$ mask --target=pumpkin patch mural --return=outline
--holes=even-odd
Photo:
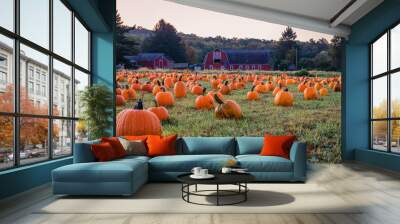
[[[262,136],[265,132],[280,134],[284,134],[290,131],[295,134],[299,139],[308,143],[311,157],[315,154],[319,160],[334,160],[335,154],[340,152],[340,103],[341,93],[337,90],[342,83],[340,73],[332,72],[316,72],[310,73],[306,76],[300,76],[298,72],[244,72],[198,71],[156,70],[138,71],[121,69],[117,73],[117,88],[116,92],[117,106],[117,131],[119,135],[165,134],[163,135],[176,134],[184,136]],[[128,94],[123,94],[131,90]]]
[[[154,134],[188,136],[262,136],[266,133],[276,135],[295,134],[298,140],[306,142],[309,160],[315,162],[341,162],[341,101],[342,79],[340,71],[341,54],[344,41],[341,37],[307,31],[275,24],[272,28],[267,23],[180,5],[169,1],[147,0],[139,4],[126,0],[118,0],[117,8],[116,41],[116,89],[117,135],[141,135]],[[179,13],[173,14],[170,10],[179,8]],[[157,13],[147,13],[156,9]]]

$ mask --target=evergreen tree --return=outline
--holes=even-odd
[[[144,42],[143,49],[144,52],[155,52],[164,53],[176,62],[186,62],[186,52],[185,47],[182,41],[180,36],[178,36],[177,31],[174,26],[162,19],[154,26],[154,35],[146,40],[146,42]]]
[[[278,45],[275,51],[275,68],[281,70],[287,70],[288,67],[296,63],[297,44],[296,41],[297,35],[293,30],[291,27],[286,27],[286,29],[282,32],[281,37],[278,42]]]
[[[134,55],[138,53],[138,46],[139,44],[134,39],[126,37],[125,33],[131,29],[135,29],[135,27],[131,28],[123,24],[123,21],[118,11],[117,10],[116,19],[116,63],[119,64],[127,64],[128,61],[123,57],[125,56]]]
[[[342,53],[342,47],[344,46],[344,42],[345,42],[344,38],[343,38],[336,35],[331,39],[331,43],[328,51],[331,58],[331,65],[333,68],[333,69],[337,70],[341,69]]]

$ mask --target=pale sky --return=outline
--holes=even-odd
[[[178,32],[188,33],[193,33],[199,36],[206,37],[210,37],[221,36],[229,38],[235,37],[240,38],[254,38],[270,40],[271,39],[278,40],[285,26],[269,23],[252,19],[215,12],[196,8],[182,5],[162,0],[117,0],[117,8],[122,18],[126,25],[138,25],[148,29],[153,29],[155,25],[161,18],[174,25]],[[329,42],[333,35],[324,34],[300,29],[294,28],[298,40],[306,41],[311,38],[318,39],[325,37]]]

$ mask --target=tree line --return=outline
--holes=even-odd
[[[342,49],[344,42],[343,38],[336,36],[333,37],[330,42],[324,38],[317,40],[301,41],[297,40],[297,35],[290,26],[282,32],[279,40],[268,40],[252,38],[227,38],[219,36],[213,37],[200,37],[194,34],[186,34],[177,32],[176,28],[171,24],[162,19],[156,24],[153,30],[149,30],[135,25],[131,27],[124,25],[120,16],[117,12],[117,64],[123,64],[127,63],[123,56],[132,55],[144,52],[157,52],[164,53],[176,62],[186,62],[192,64],[202,64],[205,54],[215,49],[269,49],[272,53],[272,57],[269,64],[276,70],[287,70],[293,68],[297,65],[297,69],[318,70],[326,70],[335,71],[340,70]]]

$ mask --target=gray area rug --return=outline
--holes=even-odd
[[[42,206],[34,213],[65,214],[99,214],[152,213],[360,213],[360,205],[346,201],[333,193],[316,184],[293,184],[271,183],[249,184],[248,200],[238,205],[226,206],[209,206],[190,204],[182,200],[181,195],[181,185],[176,183],[151,183],[145,185],[141,190],[131,197],[74,197],[68,196],[58,197],[53,201]],[[215,197],[211,196],[205,197],[192,196],[191,201],[210,204],[215,203]],[[225,197],[221,202],[228,203],[241,198],[233,197]],[[209,185],[205,186],[201,185],[198,190],[208,190],[215,189],[215,186]],[[235,187],[224,186],[224,189],[231,189]]]

